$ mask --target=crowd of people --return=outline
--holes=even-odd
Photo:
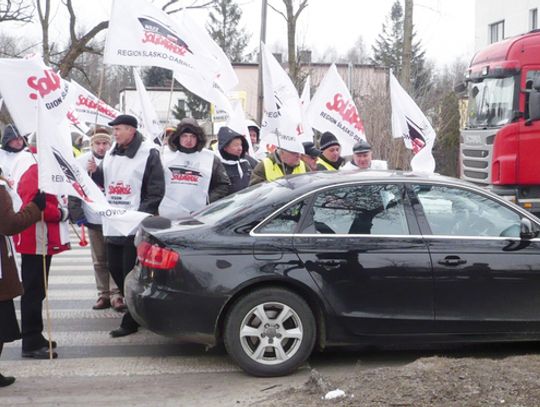
[[[120,115],[105,128],[97,128],[91,133],[89,152],[80,153],[81,137],[73,139],[74,154],[113,207],[135,210],[174,219],[184,217],[223,197],[260,182],[273,181],[286,175],[318,171],[336,171],[342,169],[385,169],[385,162],[372,160],[372,147],[364,140],[354,145],[352,160],[347,162],[341,155],[341,145],[336,136],[329,132],[322,133],[318,147],[312,142],[303,143],[304,154],[279,148],[259,161],[249,155],[250,147],[257,148],[260,141],[259,127],[251,120],[248,124],[250,142],[241,134],[226,126],[219,129],[214,150],[207,148],[207,138],[201,125],[195,119],[185,118],[175,128],[167,128],[162,146],[144,138],[139,130],[137,119],[130,115]],[[112,224],[95,213],[81,200],[46,194],[38,190],[38,169],[34,149],[12,124],[3,130],[0,153],[0,210],[4,215],[0,228],[0,354],[4,343],[22,339],[22,357],[40,359],[51,358],[50,349],[58,345],[43,336],[42,306],[52,257],[70,248],[68,222],[88,230],[97,291],[96,310],[110,308],[124,313],[119,327],[109,333],[114,339],[137,332],[138,324],[130,314],[124,302],[124,279],[137,262],[134,235],[124,236]],[[17,322],[13,299],[21,295],[21,330]],[[0,376],[0,387],[13,383],[14,378]],[[15,251],[21,254],[20,279]],[[54,350],[51,357],[56,358],[58,353]]]

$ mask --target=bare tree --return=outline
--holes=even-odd
[[[282,11],[273,6],[269,3],[268,5],[276,12],[284,18],[287,24],[288,54],[289,74],[295,84],[299,85],[299,68],[296,57],[296,26],[301,13],[308,5],[308,0],[299,0],[295,11],[295,0],[282,0],[285,7],[285,12]]]
[[[2,0],[0,3],[0,22],[16,21],[21,22],[31,22],[33,17],[34,11],[34,6],[31,1],[27,0]]]
[[[95,40],[97,35],[108,27],[108,21],[101,21],[85,33],[79,33],[76,31],[77,19],[75,11],[73,7],[72,0],[62,0],[69,14],[69,42],[66,49],[60,51],[55,49],[55,45],[50,42],[49,35],[50,20],[51,0],[36,0],[39,20],[42,31],[42,51],[44,62],[48,65],[52,64],[58,67],[60,75],[64,77],[68,76],[74,67],[77,60],[84,53],[98,54],[102,52],[101,47],[91,43]]]
[[[178,0],[169,0],[162,6],[162,10],[169,14],[173,14],[180,11],[184,9],[198,9],[207,8],[216,4],[216,0],[202,1],[199,5],[197,0],[188,6],[177,5],[181,2]]]

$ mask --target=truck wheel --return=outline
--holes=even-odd
[[[314,315],[307,303],[298,295],[285,289],[277,288],[264,288],[250,293],[239,299],[231,308],[225,321],[224,332],[224,342],[228,353],[244,371],[255,376],[268,377],[285,375],[291,373],[304,363],[310,355],[314,347],[316,336],[316,325]]]

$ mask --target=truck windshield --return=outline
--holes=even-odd
[[[478,83],[471,83],[469,90],[468,119],[468,128],[496,127],[501,126],[509,122],[512,117],[514,103],[515,85],[515,81],[514,77],[508,77],[504,78],[487,78]]]

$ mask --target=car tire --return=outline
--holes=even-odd
[[[252,375],[262,377],[269,377],[286,375],[294,371],[308,359],[314,347],[316,339],[316,324],[314,315],[308,304],[298,295],[288,290],[280,288],[264,288],[252,292],[242,297],[235,302],[229,311],[225,321],[224,330],[224,341],[227,352],[243,370]]]

